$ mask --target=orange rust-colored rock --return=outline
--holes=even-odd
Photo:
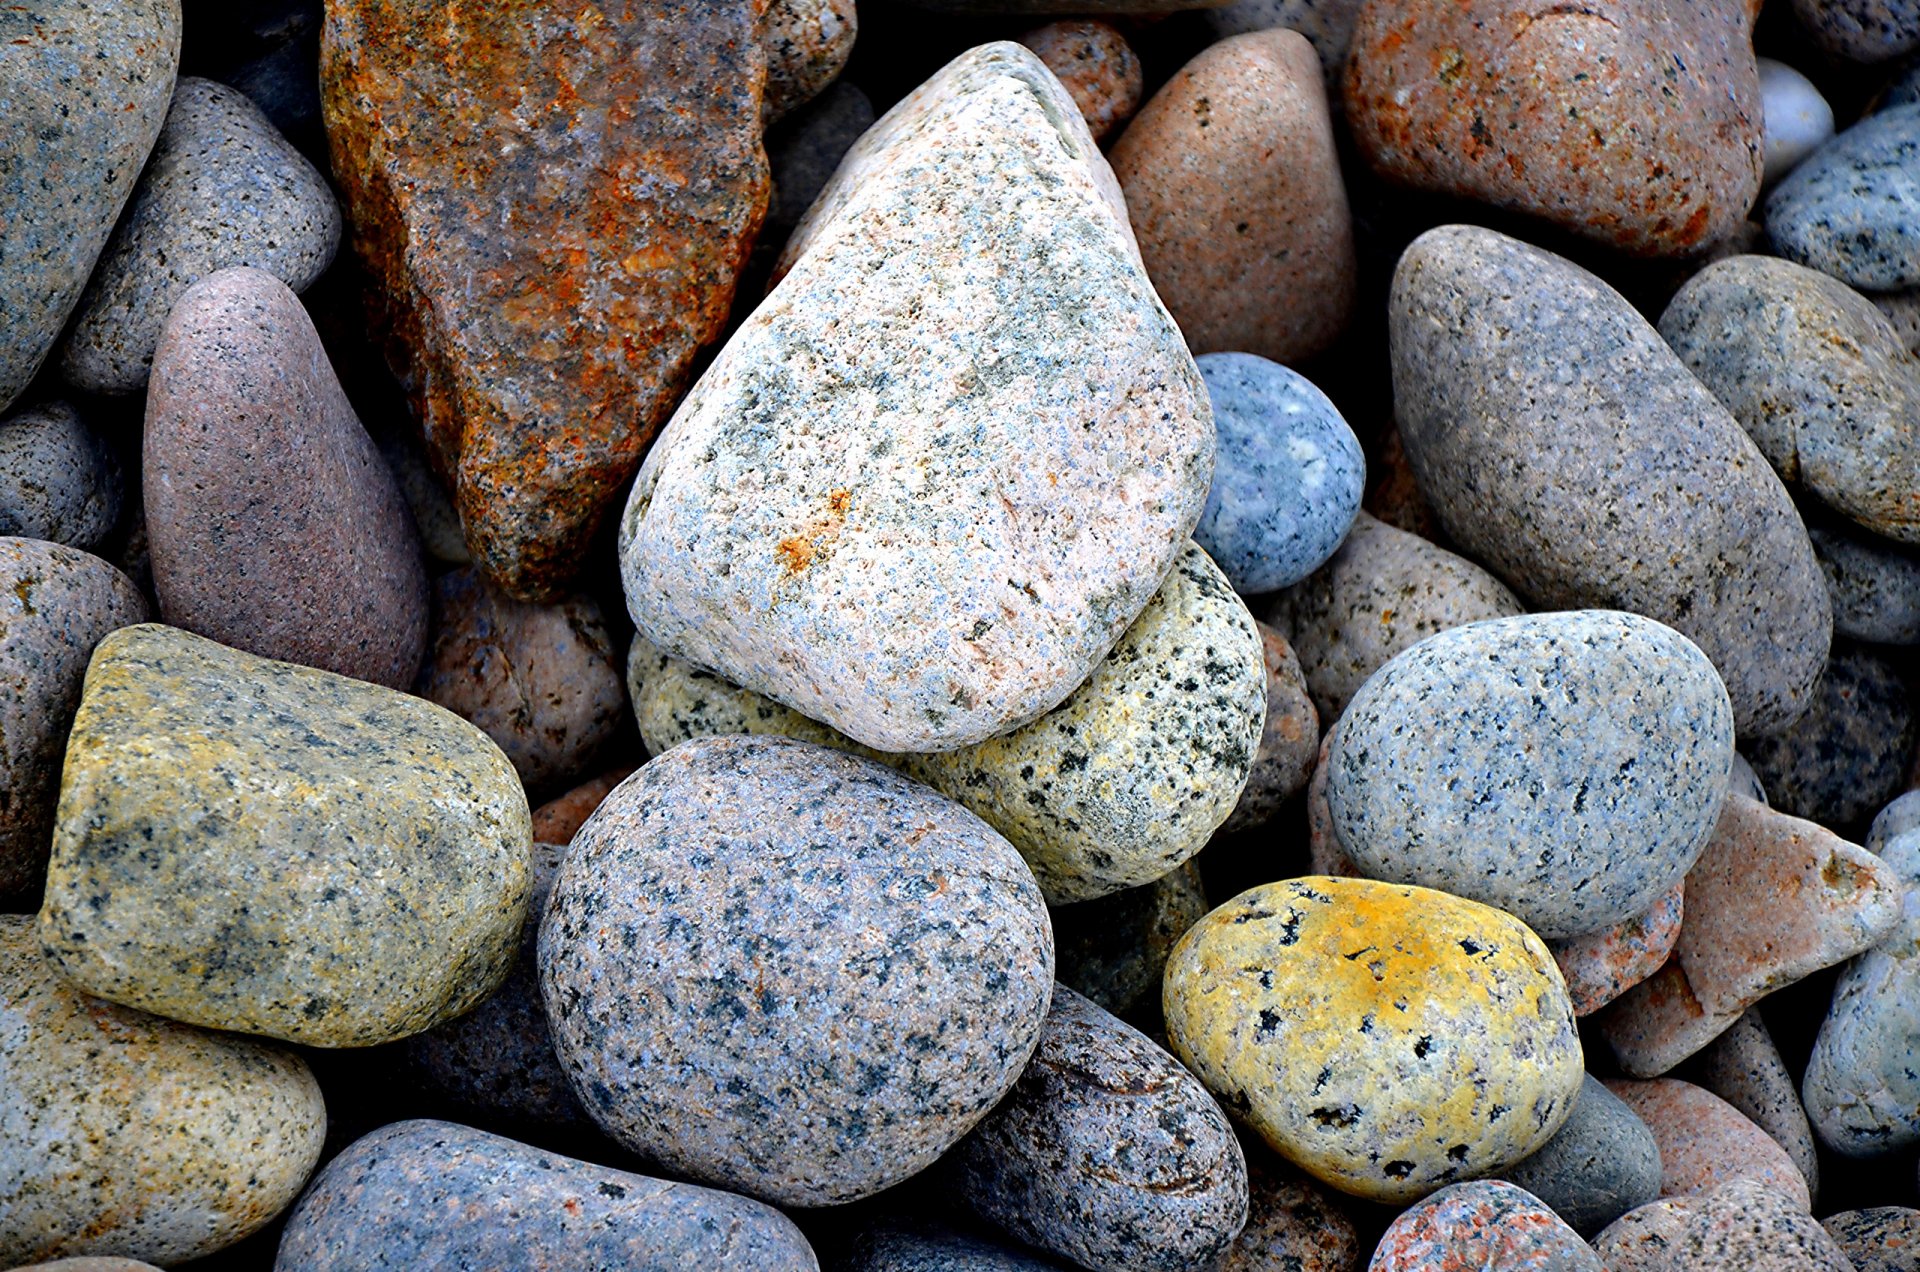
[[[578,786],[533,810],[533,835],[535,842],[566,845],[611,791],[635,771],[632,767],[617,767]]]
[[[451,479],[468,546],[478,564],[517,600],[549,600],[564,587],[605,512],[685,387],[698,349],[719,336],[770,192],[760,127],[767,56],[758,32],[767,0],[507,0],[476,6],[445,0],[328,0],[322,60],[323,97],[334,170],[348,204],[356,249],[370,274],[370,309],[440,467]]]

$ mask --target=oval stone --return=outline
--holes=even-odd
[[[1750,1179],[1780,1191],[1804,1213],[1812,1207],[1807,1183],[1784,1149],[1760,1128],[1720,1098],[1692,1083],[1670,1078],[1648,1080],[1608,1079],[1605,1085],[1634,1111],[1653,1134],[1662,1164],[1662,1197],[1707,1192],[1737,1179]]]
[[[1628,1213],[1595,1238],[1594,1244],[1608,1272],[1857,1272],[1840,1246],[1793,1200],[1757,1180],[1739,1179],[1702,1194],[1664,1199]]]
[[[1140,105],[1144,87],[1142,62],[1122,33],[1110,23],[1091,19],[1075,19],[1053,22],[1021,35],[1019,42],[1034,52],[1051,70],[1079,108],[1096,143],[1103,141],[1117,128],[1128,121]]]
[[[1920,286],[1920,103],[1889,108],[1865,117],[1821,147],[1775,189],[1764,204],[1765,227],[1772,246],[1782,256],[1865,291],[1887,291]]]
[[[1650,1130],[1627,1105],[1589,1074],[1583,1077],[1580,1093],[1566,1122],[1536,1153],[1501,1172],[1501,1177],[1539,1198],[1573,1229],[1586,1237],[1597,1233],[1625,1213],[1661,1196],[1661,1162],[1658,1147]]]
[[[1401,1213],[1385,1230],[1368,1266],[1368,1272],[1435,1272],[1439,1269],[1474,1268],[1537,1272],[1602,1272],[1602,1265],[1590,1246],[1551,1209],[1526,1190],[1498,1180],[1483,1180],[1450,1185]]]
[[[1769,58],[1758,58],[1761,101],[1765,123],[1764,152],[1764,180],[1769,183],[1779,180],[1834,135],[1834,111],[1815,85],[1795,68]]]
[[[120,465],[107,442],[67,403],[55,401],[21,411],[0,422],[0,533],[57,542],[85,551],[94,551],[113,533],[121,515],[124,483]]]

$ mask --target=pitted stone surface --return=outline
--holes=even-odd
[[[51,541],[89,552],[98,550],[112,534],[120,519],[124,489],[121,465],[106,440],[68,403],[56,401],[25,408],[0,421],[0,534]]]
[[[1741,1179],[1703,1194],[1662,1200],[1632,1211],[1600,1234],[1593,1242],[1608,1272],[1855,1272],[1840,1246],[1790,1198],[1760,1181]]]

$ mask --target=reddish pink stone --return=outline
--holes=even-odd
[[[1593,934],[1547,943],[1567,983],[1577,1016],[1589,1016],[1656,972],[1667,959],[1678,938],[1683,923],[1685,885],[1683,880],[1642,914]]]
[[[1811,1200],[1806,1181],[1783,1148],[1760,1128],[1720,1098],[1691,1083],[1666,1078],[1647,1081],[1608,1079],[1604,1084],[1637,1114],[1653,1133],[1662,1161],[1662,1196],[1671,1197],[1709,1191],[1741,1178],[1757,1180],[1792,1198],[1802,1211],[1811,1210]]]

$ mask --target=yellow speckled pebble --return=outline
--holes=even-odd
[[[1493,1173],[1537,1150],[1567,1118],[1582,1082],[1583,1059],[1569,996],[1549,951],[1535,934],[1507,912],[1437,891],[1360,879],[1309,877],[1258,886],[1213,911],[1182,939],[1168,962],[1164,986],[1165,1023],[1173,1050],[1231,1111],[1254,1128],[1279,1152],[1326,1183],[1362,1197],[1403,1204],[1454,1181]]]

